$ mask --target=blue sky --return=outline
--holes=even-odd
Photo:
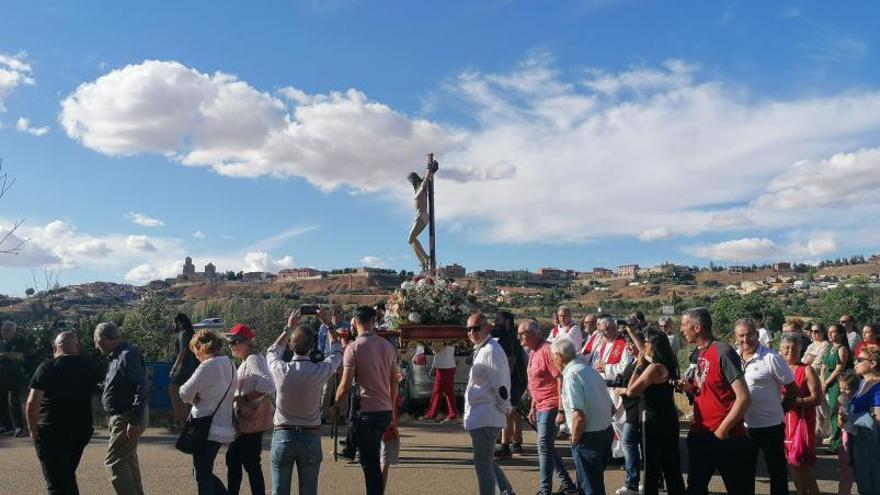
[[[875,2],[850,2],[845,9],[829,2],[575,1],[365,2],[357,0],[250,3],[205,2],[130,4],[33,2],[0,4],[4,28],[0,54],[0,156],[15,185],[0,201],[0,229],[24,217],[17,236],[30,239],[17,256],[0,255],[0,292],[21,294],[48,265],[64,284],[96,280],[140,282],[176,273],[187,253],[200,265],[212,261],[221,269],[278,269],[291,266],[328,268],[368,264],[413,270],[417,265],[405,241],[412,218],[406,172],[423,168],[425,152],[436,152],[442,167],[437,180],[440,263],[458,262],[471,269],[556,267],[582,269],[634,262],[649,265],[667,260],[698,264],[817,259],[876,250],[880,179],[880,67]]]

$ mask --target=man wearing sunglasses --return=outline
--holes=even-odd
[[[485,315],[478,313],[470,316],[467,321],[468,338],[475,345],[473,362],[465,395],[465,405],[463,425],[472,438],[474,467],[476,472],[480,495],[495,495],[497,486],[502,495],[513,494],[513,490],[504,473],[495,461],[494,452],[495,441],[500,431],[506,424],[511,407],[509,394],[510,388],[510,373],[507,358],[500,344],[490,336],[491,327]]]

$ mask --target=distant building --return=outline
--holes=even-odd
[[[205,272],[196,272],[191,257],[187,256],[183,268],[182,273],[176,277],[175,282],[212,282],[217,280],[216,266],[209,262],[205,267]]]
[[[281,281],[284,280],[290,280],[303,279],[322,276],[324,272],[311,268],[294,268],[290,269],[285,269],[278,272],[277,276],[277,280]]]
[[[460,279],[466,277],[466,268],[456,263],[438,268],[438,273],[440,277],[452,279]]]
[[[535,272],[539,278],[546,279],[563,279],[567,277],[566,271],[554,268],[540,268]]]
[[[736,274],[743,273],[744,269],[744,267],[743,266],[733,265],[735,266],[731,266],[728,268],[728,272],[731,273]]]
[[[186,277],[192,277],[195,273],[195,267],[192,261],[192,257],[187,256],[185,259],[185,263],[183,267],[182,275]]]
[[[778,262],[773,264],[773,270],[776,271],[789,271],[791,270],[791,266],[789,262]]]
[[[612,270],[602,267],[594,267],[592,273],[595,278],[607,278],[611,277],[615,274]]]
[[[265,281],[270,278],[270,274],[266,272],[247,272],[243,274],[242,281],[245,282],[260,282]]]
[[[868,260],[867,261],[868,264],[876,265],[880,265],[880,254],[875,254],[871,256],[870,256]]]
[[[638,273],[639,269],[639,264],[629,264],[625,265],[618,266],[618,276],[622,277],[631,278],[635,278]]]

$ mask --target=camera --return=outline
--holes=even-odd
[[[305,316],[306,315],[316,315],[319,309],[318,305],[301,305],[299,309],[301,315]]]
[[[616,322],[617,326],[621,326],[634,327],[632,328],[638,327],[639,323],[639,321],[635,319],[616,319]]]

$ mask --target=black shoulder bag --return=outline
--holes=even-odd
[[[233,366],[233,374],[229,387],[212,414],[204,417],[194,418],[190,415],[187,419],[183,429],[175,445],[176,449],[187,454],[191,454],[202,449],[208,440],[209,433],[213,418],[219,408],[223,403],[230,390],[232,385],[235,382],[236,374]]]

